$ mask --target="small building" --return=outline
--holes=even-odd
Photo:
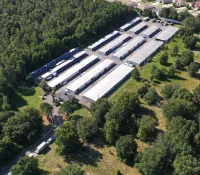
[[[179,28],[171,26],[168,27],[157,35],[156,40],[163,41],[164,42],[168,42],[179,30]]]
[[[165,4],[169,4],[173,2],[173,0],[158,0],[159,3]]]
[[[152,5],[147,4],[139,3],[137,7],[135,7],[143,11],[148,10],[152,10],[156,8]]]
[[[200,1],[196,1],[194,5],[194,7],[197,11],[198,10],[200,9]]]
[[[176,6],[180,7],[184,7],[188,5],[188,4],[189,3],[184,0],[175,0],[175,2]]]

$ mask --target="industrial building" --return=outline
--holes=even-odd
[[[135,50],[140,46],[147,40],[141,36],[137,36],[137,37],[133,39],[130,41],[116,52],[112,55],[115,58],[120,59],[120,60],[125,58],[127,56],[133,51]]]
[[[74,93],[75,95],[78,91],[79,92],[84,88],[86,87],[97,79],[107,71],[115,65],[114,61],[107,59],[106,59],[93,68],[85,74],[76,80],[66,87],[66,89],[70,92]]]
[[[123,34],[121,35],[111,42],[110,42],[99,50],[99,53],[106,55],[110,54],[110,53],[120,46],[124,43],[128,41],[131,37],[127,34]]]
[[[98,100],[98,99],[106,96],[107,95],[114,89],[123,81],[125,80],[127,76],[129,76],[131,72],[134,68],[127,66],[122,64],[114,70],[108,75],[105,77],[99,82],[90,89],[85,93],[84,92],[83,97],[92,102],[94,102]]]
[[[64,59],[70,58],[71,56],[79,51],[79,48],[76,48],[72,49],[68,52],[65,53],[59,57],[51,61],[38,69],[30,73],[29,76],[33,77],[34,78],[39,75],[43,73],[49,69],[50,68],[51,68],[57,64],[55,63],[57,63]]]
[[[168,27],[159,34],[157,35],[156,39],[164,42],[168,42],[171,38],[172,37],[179,31],[179,28],[171,26]]]
[[[130,28],[136,25],[142,21],[142,19],[138,17],[134,19],[121,27],[120,26],[120,30],[121,32],[129,30]]]
[[[159,41],[152,40],[150,41],[138,50],[132,55],[128,58],[127,62],[136,65],[134,66],[138,66],[144,64],[147,60],[147,59],[157,52],[161,47],[163,44],[163,42]]]
[[[135,26],[128,31],[130,34],[138,34],[142,31],[148,27],[146,23],[143,22]]]
[[[110,34],[101,39],[90,46],[87,48],[90,50],[95,51],[103,46],[115,38],[120,35],[119,31],[115,31]]]
[[[156,26],[152,26],[148,28],[142,32],[142,36],[146,38],[151,38],[152,37],[160,31],[160,27]]]
[[[69,59],[69,60],[62,62],[51,70],[42,75],[41,78],[45,80],[48,80],[49,78],[53,78],[53,76],[56,76],[60,73],[66,69],[70,67],[76,63],[80,61],[86,56],[87,56],[87,53],[84,51],[82,51],[78,53]]]
[[[92,55],[86,58],[82,61],[66,71],[62,74],[60,74],[60,75],[49,82],[48,83],[49,86],[53,88],[54,87],[58,87],[67,83],[72,79],[79,75],[82,71],[83,72],[93,65],[99,61],[98,57],[94,56],[96,55]]]

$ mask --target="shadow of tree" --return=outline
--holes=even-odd
[[[15,93],[13,97],[13,101],[12,99],[13,104],[12,102],[11,104],[14,110],[18,110],[18,108],[20,108],[24,106],[27,106],[28,104],[26,100],[18,94]]]
[[[89,146],[84,146],[82,150],[82,152],[81,152],[67,156],[65,157],[65,161],[69,163],[76,163],[82,165],[88,165],[97,166],[97,164],[100,160],[101,158],[102,160],[102,155],[99,151],[95,150]]]
[[[139,110],[138,116],[140,117],[144,115],[149,115],[155,117],[156,117],[156,115],[154,111],[143,106],[141,106]]]
[[[31,88],[27,87],[19,87],[17,90],[18,93],[23,96],[33,96],[36,92],[34,88],[30,87]]]

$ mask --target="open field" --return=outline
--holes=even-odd
[[[91,113],[85,108],[84,107],[76,111],[72,114],[71,115],[71,116],[75,115],[79,115],[85,117],[92,117]]]
[[[68,165],[71,163],[76,163],[80,165],[86,171],[88,175],[113,175],[116,170],[118,169],[125,175],[138,175],[141,173],[138,173],[137,169],[128,166],[120,162],[117,157],[115,148],[113,147],[96,147],[92,145],[89,146],[91,147],[85,146],[85,148],[82,152],[77,154],[70,157],[65,158],[60,156],[56,153],[56,146],[55,144],[51,144],[49,148],[44,149],[44,154],[40,154],[37,158],[39,159],[39,166],[45,171],[51,174],[55,173],[53,172],[59,171],[59,169]],[[142,152],[147,145],[141,141],[137,140],[138,146],[138,150]]]
[[[25,108],[26,107],[33,107],[37,109],[39,109],[39,107],[42,102],[42,97],[44,94],[43,90],[39,87],[33,87],[27,88],[23,87],[19,87],[16,92],[17,92],[13,98],[13,105],[16,110],[21,110]]]

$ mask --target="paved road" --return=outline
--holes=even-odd
[[[37,156],[37,154],[35,152],[36,148],[44,141],[46,141],[50,138],[55,138],[55,131],[57,127],[61,125],[64,121],[59,115],[58,112],[58,107],[55,107],[54,105],[53,116],[53,126],[49,132],[43,137],[41,138],[36,142],[32,145],[25,149],[20,153],[19,153],[13,161],[8,165],[1,169],[3,170],[0,171],[0,175],[5,175],[9,174],[11,167],[16,164],[19,159],[24,156],[27,155],[34,154],[32,155]],[[53,104],[53,101],[51,96],[47,96],[47,97],[45,101],[51,104]]]

